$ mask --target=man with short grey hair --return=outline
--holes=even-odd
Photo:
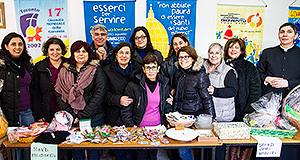
[[[92,35],[93,42],[91,44],[91,48],[94,54],[97,54],[98,59],[99,58],[101,66],[103,67],[112,62],[115,57],[114,56],[112,53],[113,49],[113,47],[111,43],[107,41],[108,37],[108,32],[107,28],[104,25],[98,24],[94,26],[93,26],[91,35]]]

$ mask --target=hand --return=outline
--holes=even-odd
[[[173,104],[173,98],[171,94],[170,97],[165,100],[171,105]]]
[[[211,93],[211,96],[214,92],[214,87],[213,86],[209,86],[207,89],[210,95]]]
[[[76,118],[73,123],[75,124],[79,122],[79,120],[80,119]]]
[[[129,96],[122,96],[120,100],[120,104],[123,106],[127,106],[126,107],[132,103],[133,101],[133,99],[128,97]]]
[[[277,88],[285,88],[289,86],[288,81],[286,79],[280,78],[276,78],[278,79],[275,79],[270,83],[272,87]]]
[[[170,93],[172,96],[175,94],[175,89],[172,89]]]
[[[45,120],[45,118],[42,118],[37,121],[41,122],[44,122]]]
[[[265,82],[271,84],[272,82],[273,81],[277,79],[281,79],[282,78],[274,77],[267,76],[265,79]]]
[[[103,47],[99,47],[96,51],[97,55],[100,60],[105,60],[107,56],[107,52],[106,51]]]

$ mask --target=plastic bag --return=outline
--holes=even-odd
[[[8,123],[0,107],[0,138],[4,137],[6,135],[8,126]]]
[[[6,119],[4,114],[3,113],[1,107],[0,109],[0,138],[4,137],[6,135],[8,126],[8,123]],[[1,78],[0,81],[0,91],[2,91],[3,86],[3,82],[4,82]]]
[[[282,108],[283,117],[284,115],[299,131],[300,129],[300,85],[299,85],[293,89],[287,96],[284,100]]]
[[[57,112],[56,112],[53,119],[48,127],[48,128],[46,132],[63,131],[68,131],[72,126],[73,120],[73,116],[69,113],[65,111],[59,111]]]
[[[272,92],[269,93],[263,96],[257,101],[251,104],[251,105],[255,110],[256,111],[250,114],[246,114],[244,118],[244,121],[252,127],[274,129],[295,130],[295,127],[291,126],[288,121],[284,118],[280,117],[280,113],[279,110],[281,106],[282,95],[280,94],[276,94]]]

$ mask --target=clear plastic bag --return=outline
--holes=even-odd
[[[4,137],[6,135],[8,126],[8,123],[5,117],[5,116],[2,111],[1,106],[0,107],[0,138]],[[3,83],[4,82],[1,78],[0,80],[0,92],[2,91]]]
[[[283,116],[287,118],[299,131],[300,129],[300,85],[298,85],[290,92],[284,100],[283,104],[282,109]]]
[[[8,123],[0,107],[0,138],[4,137],[6,135],[8,126]]]
[[[69,113],[65,111],[59,111],[55,113],[55,116],[48,127],[46,132],[63,131],[68,131],[72,126],[73,120],[73,116]]]
[[[244,118],[244,122],[248,123],[251,127],[265,128],[270,129],[278,129],[291,130],[295,130],[295,127],[291,126],[287,120],[286,119],[281,117],[280,114],[279,110],[281,106],[282,95],[271,92],[263,96],[257,101],[251,104],[251,105],[255,110],[256,111],[250,114],[246,114]]]

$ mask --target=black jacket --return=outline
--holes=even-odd
[[[239,91],[238,89],[238,94],[235,99],[236,111],[236,115],[235,120],[240,121],[242,121],[245,114],[246,113],[251,113],[255,110],[249,105],[252,103],[258,100],[261,95],[261,86],[260,77],[258,72],[254,65],[250,62],[246,60],[241,56],[242,57],[240,57],[229,62],[227,63],[231,66],[237,71],[238,75],[238,85]]]
[[[102,69],[100,68],[99,61],[97,60],[92,60],[89,64],[85,64],[85,66],[88,65],[98,65],[97,69],[95,73],[92,81],[87,87],[83,89],[84,91],[83,96],[86,103],[86,105],[83,110],[79,111],[76,115],[75,113],[69,104],[64,102],[61,98],[60,94],[56,92],[56,97],[59,108],[68,112],[75,118],[82,119],[91,119],[92,121],[93,122],[101,120],[104,118],[104,111],[102,105],[102,103],[104,100],[107,89],[106,81],[105,80],[105,76]],[[66,67],[68,71],[73,73],[75,77],[77,73],[75,65],[71,65],[67,63],[63,63],[64,67]]]
[[[175,59],[173,55],[172,57],[171,57],[163,62],[161,66],[161,71],[163,75],[169,79],[169,86],[172,87],[173,85],[174,73]]]
[[[260,57],[260,59],[257,65],[257,68],[260,75],[261,82],[264,83],[265,79],[267,76],[283,78],[287,80],[288,80],[288,87],[284,88],[275,88],[273,87],[269,84],[266,85],[262,84],[262,93],[263,95],[270,92],[281,93],[283,98],[295,87],[300,83],[300,49],[299,47],[295,45],[286,52],[279,45],[277,46],[265,49],[262,53]]]
[[[120,100],[122,96],[126,96],[124,94],[125,88],[129,81],[133,79],[135,75],[141,71],[141,67],[140,65],[135,63],[132,71],[130,75],[126,77],[117,71],[115,66],[115,62],[113,62],[103,68],[103,70],[106,76],[107,80],[108,91],[106,96],[104,105],[105,115],[105,123],[106,123],[113,126],[120,126],[124,124],[124,123],[121,118],[121,107]]]
[[[199,114],[206,113],[211,115],[215,118],[215,112],[212,97],[208,92],[207,88],[210,86],[209,76],[207,75],[203,66],[203,60],[200,56],[196,62],[195,62],[193,66],[186,70],[180,67],[175,73],[174,82],[175,93],[174,102],[174,110],[184,114],[188,114],[198,116]],[[178,66],[178,62],[176,62],[175,65]]]
[[[3,112],[9,124],[9,126],[20,126],[19,120],[20,104],[20,86],[19,73],[14,69],[13,65],[14,65],[12,61],[2,52],[0,52],[0,79],[4,80],[3,88],[1,92],[0,93],[0,105]],[[23,59],[22,63],[24,63],[25,68],[32,77],[32,72],[33,66],[31,57],[27,56],[29,57]],[[31,82],[30,89],[30,93],[32,96],[32,84]],[[24,57],[19,57],[22,58]]]
[[[130,81],[125,89],[125,93],[124,94],[130,96],[128,97],[133,98],[133,102],[128,106],[126,107],[122,107],[121,112],[121,116],[125,124],[125,126],[131,127],[135,125],[139,127],[141,123],[143,118],[146,111],[147,103],[147,91],[145,85],[145,80],[146,76],[143,72],[137,75],[135,81]],[[159,88],[160,86],[160,104],[159,109],[160,107],[161,123],[165,125],[165,113],[167,113],[171,111],[171,106],[166,100],[169,96],[169,94],[168,79],[163,76],[159,74],[158,73],[157,78],[158,82],[160,83]]]
[[[51,122],[53,115],[50,115],[50,102],[52,94],[54,87],[52,84],[51,72],[49,68],[49,59],[48,57],[43,60],[35,64],[33,71],[33,95],[32,100],[33,100],[32,104],[33,108],[33,113],[36,120],[38,120],[44,117],[46,122]],[[62,64],[65,60],[63,57],[62,62]]]
[[[100,64],[102,68],[109,64],[115,59],[115,55],[112,53],[114,48],[110,42],[108,41],[106,41],[106,46],[104,47],[107,53],[107,58],[105,60],[101,60],[100,63]],[[91,44],[91,48],[94,54],[98,54],[96,52],[98,48],[97,49],[95,45],[94,44],[94,40]]]
[[[163,57],[160,51],[156,50],[155,49],[153,53],[151,52],[147,53],[147,55],[156,55],[159,61],[159,63],[158,61],[159,65],[161,65],[163,61]],[[133,60],[142,66],[143,65],[142,62],[143,60],[140,56],[137,51],[134,51],[133,56]]]

